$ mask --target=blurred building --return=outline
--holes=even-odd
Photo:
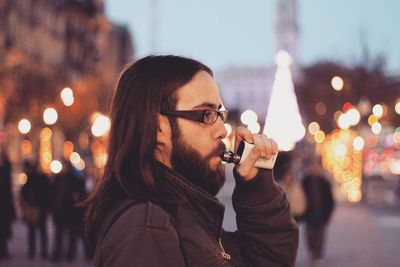
[[[125,63],[132,53],[132,46],[128,30],[111,22],[105,17],[102,0],[61,0],[57,1],[45,0],[28,0],[4,1],[3,16],[5,32],[5,46],[6,50],[17,49],[25,57],[45,65],[54,70],[63,70],[58,74],[70,82],[78,79],[88,72],[100,71],[96,68],[100,60],[112,64],[108,66],[111,71]],[[119,48],[114,52],[110,53],[109,48]]]
[[[265,118],[274,80],[275,71],[275,67],[232,67],[220,73],[216,77],[218,81],[224,103],[227,109],[234,109],[242,112],[247,109],[250,109],[256,112],[259,118]]]
[[[20,160],[22,156],[38,155],[40,147],[39,140],[43,129],[47,126],[42,119],[43,111],[48,107],[56,108],[58,115],[58,123],[52,126],[52,149],[55,154],[53,158],[62,157],[64,140],[76,141],[83,135],[90,135],[90,117],[97,112],[105,112],[115,80],[123,65],[133,57],[133,48],[130,33],[125,26],[116,25],[105,16],[103,0],[0,0],[0,138],[5,130],[7,140],[0,139],[0,144],[5,142],[9,148],[12,160]],[[65,87],[72,88],[75,101],[69,107],[60,100],[60,92]],[[26,134],[21,135],[17,129],[18,120],[27,119],[32,123],[32,129]]]
[[[220,73],[216,77],[220,87],[227,108],[241,112],[247,109],[250,109],[256,112],[259,118],[265,118],[275,77],[276,66],[266,66],[256,67],[232,67],[225,70]],[[298,41],[297,8],[296,0],[278,0],[276,12],[277,16],[275,30],[276,53],[280,50],[284,50],[289,53],[293,61],[291,68],[295,82],[299,79],[298,60],[298,55],[297,51]]]

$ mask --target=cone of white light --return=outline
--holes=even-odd
[[[285,151],[292,150],[294,147],[296,142],[300,141],[305,135],[305,129],[302,123],[302,119],[299,110],[296,96],[294,92],[294,88],[290,69],[291,59],[290,55],[285,51],[280,50],[274,59],[277,65],[276,73],[267,114],[263,133],[276,141],[280,150]]]

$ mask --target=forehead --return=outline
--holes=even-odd
[[[177,94],[178,100],[176,109],[181,110],[190,110],[196,108],[215,106],[213,107],[217,109],[222,105],[217,86],[215,81],[211,75],[204,71],[199,71],[193,78],[190,82],[186,84],[177,90]]]

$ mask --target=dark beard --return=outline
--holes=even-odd
[[[173,145],[171,157],[171,161],[173,169],[184,177],[194,185],[201,188],[214,196],[220,191],[225,182],[225,176],[224,167],[221,162],[218,165],[216,171],[211,169],[209,164],[211,157],[220,156],[225,149],[225,145],[221,142],[210,154],[203,158],[199,153],[179,138],[179,134],[176,136],[172,136],[172,145]]]

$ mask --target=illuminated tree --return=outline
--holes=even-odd
[[[300,114],[295,93],[290,69],[291,59],[289,54],[284,51],[279,51],[276,57],[277,68],[269,105],[264,128],[264,134],[273,139],[278,143],[279,149],[285,151],[292,150],[294,147],[296,142],[301,140],[305,136],[305,131]]]

